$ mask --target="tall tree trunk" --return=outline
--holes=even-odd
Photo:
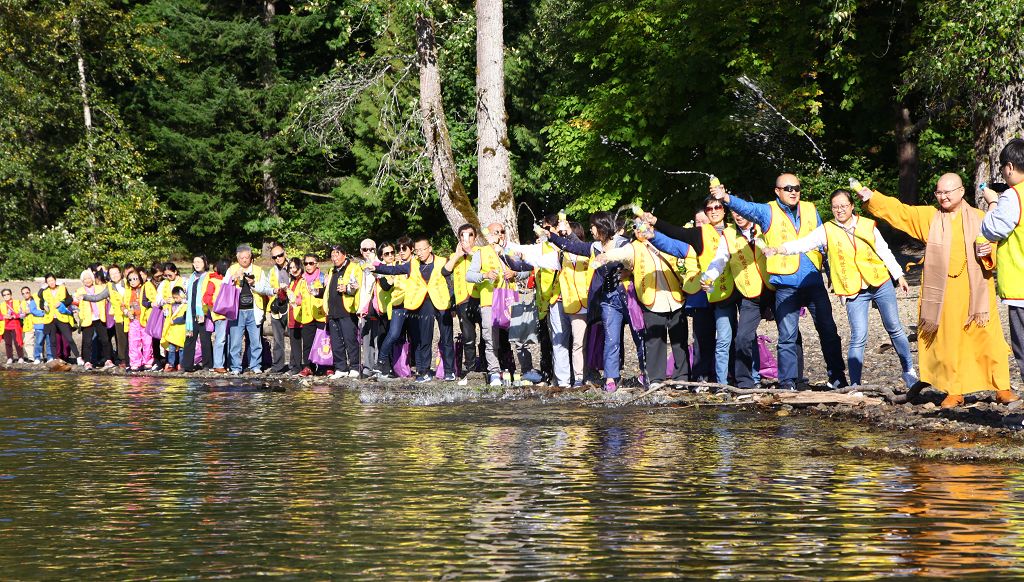
[[[481,219],[484,223],[496,222],[504,224],[510,240],[518,240],[518,226],[516,218],[512,190],[504,80],[503,8],[502,0],[476,0],[477,37],[477,94],[478,170],[478,206]]]
[[[95,172],[92,117],[84,58],[84,51],[81,39],[81,27],[79,17],[74,17],[72,22],[79,80],[79,86],[82,103],[86,143],[86,162],[90,189],[94,189],[97,184]],[[89,196],[91,201],[95,193],[90,192]],[[90,202],[90,206],[96,205]]]
[[[898,107],[897,131],[898,197],[902,203],[914,205],[918,204],[918,188],[919,134],[912,119],[909,107],[901,103]]]
[[[975,150],[977,167],[974,174],[975,200],[978,207],[984,209],[988,207],[977,190],[977,185],[983,183],[1002,182],[998,159],[1001,150],[1009,140],[1015,137],[1021,137],[1024,132],[1024,83],[1019,82],[1003,88],[991,107],[990,112],[977,135]]]
[[[440,75],[438,67],[437,51],[433,21],[421,13],[416,16],[417,48],[417,60],[419,75],[420,106],[422,121],[421,129],[426,144],[427,154],[432,164],[432,173],[442,208],[453,230],[465,223],[470,223],[479,230],[480,223],[458,174],[454,158],[442,100]]]
[[[265,129],[262,134],[266,150],[266,154],[261,164],[264,207],[270,216],[279,216],[279,188],[273,172],[274,164],[271,141],[275,133],[270,129]],[[273,19],[276,13],[275,0],[262,0],[262,18],[265,32],[269,37],[269,51],[262,57],[261,68],[261,77],[266,99],[275,82],[276,72],[276,44],[273,29],[271,28]],[[270,112],[266,112],[268,117]]]

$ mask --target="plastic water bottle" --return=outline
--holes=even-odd
[[[559,223],[566,222],[567,222],[567,214],[565,209],[562,209],[562,210],[558,212],[558,219]]]
[[[712,174],[711,176],[710,174],[709,184],[710,188],[714,188],[720,186],[721,184],[720,180],[716,176]]]
[[[631,207],[631,209],[633,213],[636,217],[641,218],[643,217],[644,213],[643,209],[638,205],[634,203]]]
[[[863,187],[861,183],[855,178],[849,178],[849,184],[850,188],[855,192],[853,193],[859,192]]]

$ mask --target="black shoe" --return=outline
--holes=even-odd
[[[797,391],[796,383],[792,381],[785,381],[778,384],[778,389],[783,390],[793,391]]]

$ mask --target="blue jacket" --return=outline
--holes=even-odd
[[[796,272],[788,275],[770,274],[769,282],[776,287],[802,287],[810,285],[820,285],[822,281],[819,271],[805,254],[799,254],[799,266]],[[730,195],[729,208],[745,218],[754,222],[766,232],[771,224],[771,209],[768,204],[748,202],[734,195]],[[779,204],[783,211],[789,215],[798,231],[801,224],[800,218],[795,209],[789,207],[779,200]],[[814,217],[816,227],[822,224],[819,213],[815,212]]]
[[[208,272],[204,272],[200,274],[193,272],[185,282],[186,300],[186,304],[190,307],[185,310],[185,319],[186,331],[194,331],[196,326],[196,317],[204,315],[204,309],[202,301],[202,297],[206,290],[208,279]],[[193,284],[198,278],[199,282],[197,289],[198,297],[192,297]]]

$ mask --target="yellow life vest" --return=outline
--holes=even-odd
[[[455,301],[455,305],[460,305],[465,302],[471,297],[479,297],[478,291],[474,296],[476,284],[469,282],[466,277],[470,265],[472,260],[472,256],[463,256],[458,259],[453,269],[452,276],[453,289]]]
[[[50,323],[55,320],[72,325],[74,320],[73,315],[60,313],[58,309],[58,304],[64,301],[68,294],[66,287],[63,285],[58,285],[52,289],[48,287],[43,290],[43,297],[45,305],[46,314],[43,319],[44,323]]]
[[[322,274],[321,277],[314,281],[311,289],[303,277],[300,279],[293,293],[300,298],[300,304],[297,310],[293,312],[296,321],[303,325],[309,324],[314,321],[321,322],[326,322],[326,313],[324,307],[324,292],[322,291],[319,297],[313,297],[313,291],[317,289],[325,290],[325,283],[320,279],[324,277]]]
[[[548,313],[550,306],[559,301],[561,297],[560,280],[559,273],[550,269],[535,268],[534,271],[534,279],[536,291],[536,301],[539,319],[543,319]],[[559,250],[549,242],[545,241],[540,244],[542,255],[551,254],[557,254]]]
[[[715,228],[709,224],[704,224],[701,229],[703,244],[702,252],[698,255],[691,245],[683,259],[683,291],[690,296],[701,292],[701,276],[710,265],[716,253],[720,236]]]
[[[767,282],[766,258],[760,249],[745,238],[734,225],[729,225],[724,233],[730,254],[730,258],[727,267],[736,288],[742,296],[751,299],[759,297],[762,293],[765,287],[772,288]],[[755,239],[759,236],[759,227],[753,225]]]
[[[996,251],[996,264],[998,265],[997,280],[998,296],[1007,300],[1024,300],[1024,220],[1019,217],[1016,226],[1006,239],[999,241]],[[1024,183],[1013,187],[1022,215],[1024,215]]]
[[[562,267],[559,273],[559,286],[564,312],[569,315],[577,314],[588,306],[588,297],[590,285],[594,274],[593,262],[585,257],[575,256],[575,264],[567,253],[563,255]]]
[[[728,247],[727,232],[732,225],[726,226],[720,235],[711,225],[705,225],[701,228],[704,247],[699,259],[701,275],[706,272],[714,258],[721,240],[725,238]],[[713,303],[722,301],[732,297],[735,287],[733,272],[726,266],[712,283],[708,294],[708,301]],[[708,232],[709,229],[715,233],[714,241]],[[709,242],[714,246],[713,250],[709,249]],[[711,256],[706,258],[709,252]]]
[[[812,203],[803,201],[799,202],[797,211],[800,218],[800,228],[798,233],[794,222],[782,208],[779,202],[775,200],[767,204],[771,211],[771,223],[763,236],[767,245],[771,247],[779,247],[783,244],[809,235],[817,226],[817,211]],[[800,259],[799,255],[783,255],[778,253],[767,258],[766,263],[769,274],[787,275],[795,273],[799,269]],[[821,270],[822,258],[820,251],[813,250],[805,253],[817,269]]]
[[[884,263],[876,252],[874,239],[875,221],[864,217],[858,217],[853,233],[853,241],[845,229],[832,220],[824,224],[832,285],[836,294],[842,296],[850,296],[858,294],[862,289],[865,282],[872,287],[876,287],[884,283],[890,276]]]
[[[111,311],[115,324],[124,324],[123,302],[121,293],[117,291],[114,283],[109,282],[106,283],[109,293],[109,300]]]
[[[0,315],[4,319],[23,319],[32,316],[30,315],[22,317],[22,312],[27,311],[26,303],[22,300],[12,298],[10,308],[7,301],[0,299]]]
[[[186,335],[186,326],[184,322],[179,324],[173,323],[174,319],[182,317],[186,314],[187,305],[183,303],[181,304],[168,304],[165,308],[165,316],[164,325],[161,338],[164,343],[174,345],[180,348],[184,346]]]
[[[495,288],[504,288],[509,285],[505,280],[503,275],[505,266],[491,245],[486,245],[479,247],[480,257],[480,272],[483,275],[493,270],[498,272],[499,276],[497,281],[493,282],[484,277],[481,282],[476,284],[480,294],[480,303],[481,307],[490,307],[493,303],[493,294]]]
[[[81,297],[87,294],[85,287],[80,287],[75,292],[76,299],[79,301],[79,321],[82,328],[89,326],[95,321],[105,323],[106,319],[107,299],[96,302],[81,301]],[[98,317],[94,317],[94,305]],[[95,284],[93,288],[93,293],[97,292]]]
[[[654,305],[658,283],[657,274],[660,267],[673,299],[681,304],[684,300],[682,286],[679,275],[676,269],[676,258],[655,249],[647,243],[635,240],[631,244],[634,253],[633,280],[638,300],[645,306],[649,308]],[[657,258],[652,255],[652,251],[657,254]]]
[[[127,284],[121,294],[121,299],[123,319],[123,324],[125,331],[130,331],[131,318],[124,312],[132,310],[131,301],[132,288]],[[142,302],[147,296],[146,284],[142,284],[137,291],[137,298],[139,310],[138,323],[144,327],[148,320],[151,309],[144,306]]]
[[[337,284],[345,290],[350,283],[355,282],[359,287],[354,295],[350,295],[344,292],[340,292],[342,303],[342,308],[345,313],[354,314],[358,312],[359,303],[361,292],[361,285],[363,269],[357,262],[350,260],[342,273],[337,280]],[[326,291],[323,300],[323,307],[325,314],[330,315],[329,304]],[[328,286],[337,267],[332,267],[331,271],[325,276]]]
[[[405,295],[404,302],[407,310],[416,310],[420,308],[428,294],[435,308],[439,311],[448,309],[450,305],[450,295],[446,281],[441,272],[445,263],[440,257],[434,256],[432,259],[433,267],[429,281],[424,281],[420,269],[420,261],[414,257],[410,264],[410,273],[405,286]]]

